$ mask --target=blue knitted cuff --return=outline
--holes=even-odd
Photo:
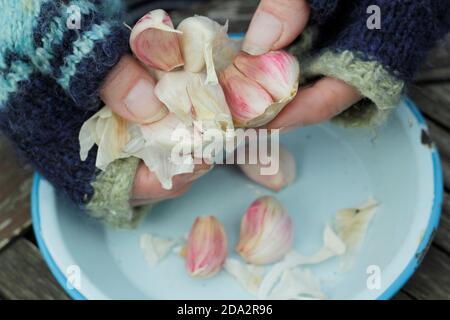
[[[59,2],[50,1],[43,4],[33,30],[34,43],[36,47],[35,52],[30,58],[32,62],[42,73],[47,74],[54,78],[63,88],[80,108],[87,109],[96,109],[99,103],[98,94],[98,88],[109,71],[119,60],[123,54],[129,51],[128,45],[129,31],[118,17],[119,13],[111,9],[103,10],[107,3],[111,2],[116,9],[120,6],[116,0],[104,1],[93,1],[78,0],[70,2],[66,5]],[[67,28],[67,22],[70,16],[72,6],[76,6],[80,12],[79,23],[79,29]],[[114,17],[119,20],[113,21],[109,17]]]
[[[310,6],[311,10],[311,22],[314,24],[318,24],[320,25],[326,22],[330,16],[334,13],[337,8],[339,4],[340,0],[309,0],[308,2]]]
[[[79,154],[79,131],[84,122],[94,114],[99,106],[100,102],[97,92],[101,82],[128,49],[128,41],[129,31],[123,26],[121,20],[113,21],[112,18],[118,18],[119,1],[79,0],[56,1],[52,0],[1,0],[0,23],[3,29],[0,38],[0,129],[14,142],[19,154],[31,162],[36,170],[40,172],[62,192],[83,208],[94,197],[95,191],[92,184],[98,175],[95,165],[96,149],[91,150],[88,159],[82,163]],[[73,29],[66,27],[71,5],[76,5],[82,15],[80,29]],[[125,196],[129,195],[127,190]]]
[[[417,69],[424,61],[426,52],[450,29],[450,6],[448,0],[425,0],[421,1],[409,0],[361,0],[350,4],[342,2],[339,8],[339,14],[335,14],[332,20],[321,28],[318,45],[319,49],[329,49],[340,52],[350,51],[356,53],[366,61],[377,61],[387,70],[401,80],[408,82],[412,79]],[[380,7],[380,28],[369,28],[367,23],[370,16],[367,12],[367,8],[374,5]],[[346,14],[341,14],[343,9]]]

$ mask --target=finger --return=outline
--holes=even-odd
[[[196,166],[194,172],[189,174],[183,174],[175,176],[172,181],[173,185],[172,190],[167,190],[163,188],[160,182],[155,174],[149,170],[147,166],[141,161],[136,174],[132,194],[132,200],[166,200],[175,197],[179,192],[192,184],[192,182],[198,179],[210,171],[211,167],[205,164],[199,165]]]
[[[167,197],[159,199],[153,199],[133,200],[131,202],[132,207],[142,206],[159,202],[161,201],[173,199],[181,196],[187,192],[188,192],[190,188],[192,185],[192,183],[186,185],[182,188],[175,192],[173,192]]]
[[[276,50],[284,47],[290,44],[304,29],[309,19],[310,8],[305,0],[262,0],[259,5],[254,15],[243,43],[243,51],[253,55],[260,55],[266,53],[271,50]]]
[[[107,77],[101,88],[100,93],[102,99],[115,113],[132,122],[141,123],[150,123],[158,121],[164,117],[167,113],[165,106],[159,101],[154,92],[156,82],[142,66],[132,57],[127,55],[123,57]]]
[[[361,94],[353,87],[337,79],[329,77],[321,79],[311,86],[300,90],[296,97],[268,126],[269,129],[289,128],[319,123],[327,120],[339,114],[357,102],[362,98]]]

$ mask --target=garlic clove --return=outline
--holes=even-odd
[[[214,216],[206,216],[197,218],[189,234],[186,246],[186,268],[189,275],[195,278],[205,278],[213,276],[220,271],[225,261],[227,254],[227,238],[222,224]]]
[[[220,74],[220,83],[224,91],[227,102],[236,125],[239,126],[245,126],[250,121],[263,115],[266,111],[273,103],[273,99],[260,85],[244,76],[235,66],[231,65]]]
[[[259,84],[272,96],[275,101],[279,101],[295,96],[299,85],[300,68],[297,59],[286,51],[272,51],[259,56],[253,56],[242,52],[234,59],[234,64],[239,71],[251,80],[255,81]]]
[[[219,48],[223,47],[222,43],[229,41],[227,34],[227,25],[223,26],[212,20],[203,16],[194,16],[186,19],[181,22],[177,29],[183,33],[181,37],[181,46],[185,62],[185,70],[195,73],[201,72],[206,68],[207,75],[206,80],[207,83],[218,83],[215,67],[215,53],[220,52]]]
[[[299,65],[295,57],[284,51],[273,51],[261,56],[251,56],[241,52],[234,60],[234,64],[223,71],[220,78],[223,87],[236,124],[242,127],[259,127],[268,123],[278,115],[288,103],[292,101],[297,94],[299,81]],[[244,97],[248,96],[250,91],[254,94],[247,99]],[[256,98],[254,95],[260,95]]]
[[[278,192],[285,187],[291,185],[295,181],[297,172],[296,162],[293,156],[285,146],[281,145],[279,147],[279,157],[271,160],[273,161],[278,161],[278,172],[273,175],[262,175],[261,172],[262,168],[272,166],[272,163],[266,164],[262,164],[259,160],[257,164],[242,164],[238,166],[248,178],[257,183],[265,187]]]
[[[188,124],[192,123],[192,104],[187,89],[193,75],[191,73],[183,71],[173,71],[175,72],[166,73],[157,84],[155,88],[155,94],[161,102],[163,102],[167,108],[181,119]]]
[[[196,74],[191,77],[191,80],[188,84],[187,89],[190,100],[192,103],[194,120],[198,122],[202,122],[204,126],[210,123],[214,124],[214,127],[218,129],[224,130],[233,128],[233,121],[231,115],[223,90],[219,84],[205,84],[206,76],[203,74]]]
[[[273,197],[267,196],[256,200],[247,211],[241,222],[240,239],[236,247],[236,250],[246,262],[257,265],[269,264],[277,261],[283,258],[291,249],[293,242],[293,228],[292,221],[290,217],[282,206],[280,202]]]
[[[164,10],[159,9],[150,12],[138,21],[132,31],[130,38],[130,45],[134,54],[143,62],[154,68],[165,71],[170,71],[185,64],[182,55],[178,36],[181,32],[175,29],[169,16]]]

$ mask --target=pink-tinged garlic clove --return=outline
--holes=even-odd
[[[227,102],[236,125],[239,126],[245,126],[250,121],[263,115],[268,108],[273,104],[273,100],[269,93],[265,90],[256,82],[246,77],[233,65],[231,65],[220,74],[220,83],[223,89]]]
[[[297,168],[295,159],[288,149],[281,145],[280,145],[278,158],[272,158],[272,161],[278,161],[278,170],[276,174],[272,175],[266,175],[262,174],[262,168],[265,167],[274,166],[274,163],[266,164],[262,164],[259,160],[257,164],[240,164],[239,167],[248,178],[257,183],[265,187],[278,192],[282,189],[290,185],[295,181],[297,173]]]
[[[186,268],[189,275],[195,278],[205,278],[213,276],[220,271],[225,261],[227,254],[227,238],[222,224],[214,216],[206,216],[197,218],[189,234],[185,250]]]
[[[278,200],[273,197],[267,196],[256,200],[247,211],[241,222],[240,239],[236,247],[236,250],[246,262],[256,265],[263,265],[272,263],[281,259],[291,250],[293,242],[293,226],[291,218]]]
[[[153,68],[165,71],[170,71],[185,64],[182,55],[178,36],[181,32],[175,29],[169,16],[164,10],[159,9],[150,12],[138,21],[134,27],[130,37],[130,45],[134,54],[143,62]]]
[[[300,68],[297,59],[286,51],[272,51],[259,56],[253,56],[242,52],[234,59],[234,64],[239,71],[251,80],[255,81],[259,84],[272,96],[275,101],[280,101],[296,94],[299,84]]]

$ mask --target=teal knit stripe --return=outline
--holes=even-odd
[[[103,12],[110,18],[122,13],[124,9],[123,1],[119,0],[109,0],[107,1],[103,1],[102,6],[102,12]]]
[[[89,55],[94,47],[96,41],[103,39],[109,35],[111,26],[108,22],[104,22],[100,25],[93,25],[91,30],[84,33],[78,40],[73,43],[73,53],[65,58],[64,64],[61,68],[61,77],[57,81],[66,91],[69,87],[70,81],[72,76],[76,74],[77,70],[77,66],[83,59]]]
[[[0,69],[4,69],[5,65],[4,56],[6,51],[12,51],[19,55],[28,55],[34,51],[33,36],[33,31],[34,23],[39,15],[40,13],[40,8],[43,3],[55,0],[0,0],[0,24],[1,28],[0,37]]]
[[[28,64],[22,61],[18,60],[12,63],[10,68],[10,72],[0,77],[0,105],[4,105],[8,98],[9,98],[9,94],[15,92],[18,88],[20,82],[26,80],[33,71],[33,68]]]
[[[80,10],[80,14],[88,14],[89,12],[97,10],[94,4],[86,1],[74,0],[65,5],[61,3],[60,15],[53,17],[52,21],[50,24],[50,30],[47,34],[43,36],[42,41],[43,44],[41,48],[37,48],[35,54],[31,58],[34,65],[44,74],[51,74],[53,70],[50,62],[54,57],[53,46],[62,44],[65,32],[78,32],[74,30],[68,30],[66,24],[68,16],[68,10],[72,5],[76,5]]]
[[[54,58],[52,46],[61,44],[63,40],[64,36],[64,32],[66,29],[66,17],[57,16],[52,19],[50,26],[50,32],[43,37],[42,40],[43,45],[41,48],[37,48],[34,56],[30,57],[33,63],[42,73],[49,74],[52,72],[52,68],[50,62]]]

